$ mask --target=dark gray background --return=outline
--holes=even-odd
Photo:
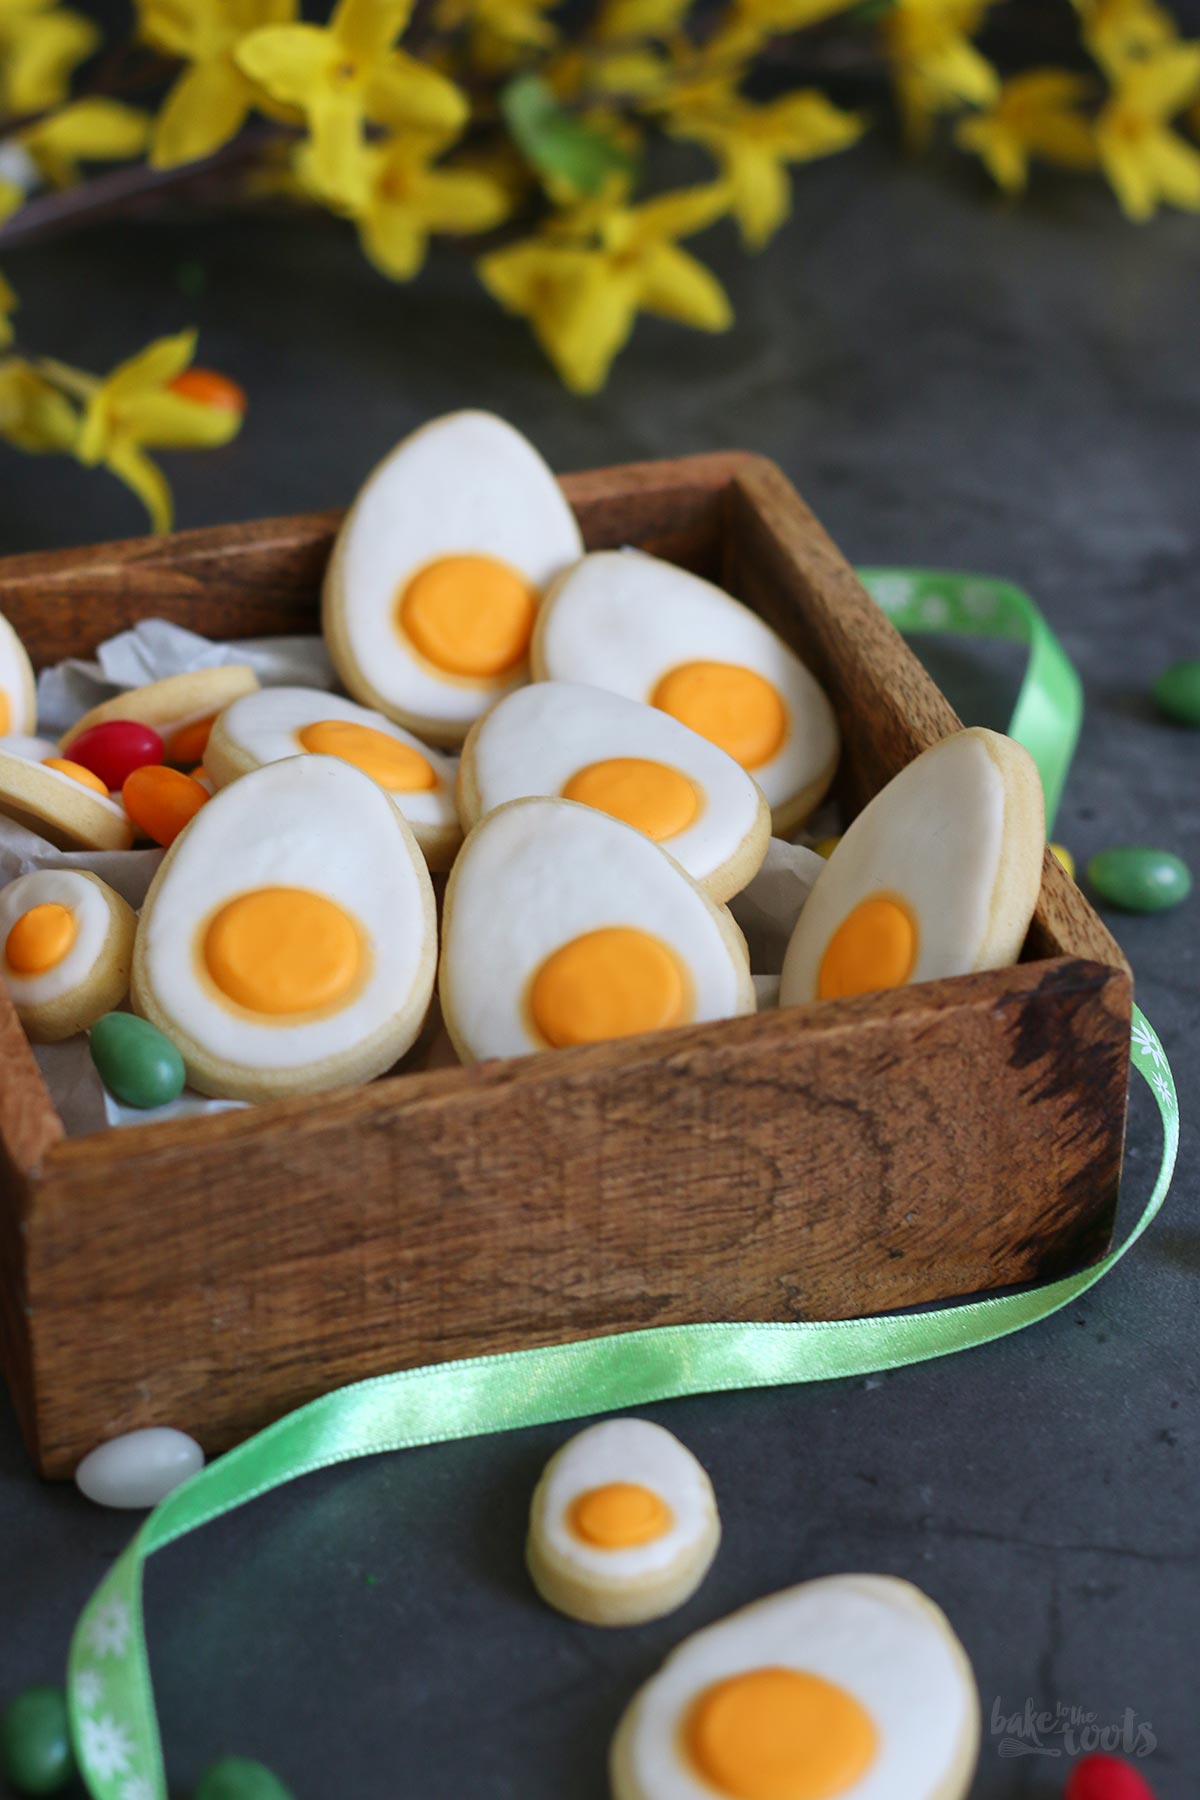
[[[1057,832],[1080,857],[1128,841],[1165,846],[1199,862],[1195,736],[1157,720],[1146,695],[1163,664],[1200,651],[1197,304],[1200,229],[1175,215],[1141,231],[1123,224],[1098,184],[1045,180],[1020,211],[995,201],[969,168],[910,166],[875,143],[799,178],[796,223],[761,259],[744,261],[725,226],[702,245],[736,301],[738,328],[715,340],[644,322],[603,397],[582,403],[557,387],[520,324],[500,317],[453,255],[403,291],[375,277],[337,226],[279,221],[118,226],[5,258],[28,344],[101,370],[161,331],[199,322],[202,360],[238,376],[252,396],[244,435],[228,452],[170,460],[183,525],[342,503],[382,451],[418,419],[465,403],[499,409],[532,435],[558,469],[741,444],[779,459],[852,559],[964,566],[1008,575],[1034,591],[1084,674],[1089,715]],[[990,1711],[1079,1707],[1114,1722],[1130,1707],[1159,1740],[1147,1768],[1160,1800],[1194,1796],[1200,1765],[1196,1310],[1200,1257],[1197,1180],[1185,1157],[1167,1213],[1128,1261],[1083,1303],[1026,1334],[961,1358],[868,1380],[648,1408],[687,1441],[714,1475],[726,1536],[713,1574],[683,1613],[647,1628],[608,1635],[562,1621],[535,1602],[522,1571],[523,1516],[538,1469],[567,1426],[379,1459],[305,1481],[168,1551],[148,1574],[150,1634],[173,1787],[185,1794],[211,1756],[237,1750],[269,1761],[305,1800],[602,1799],[606,1743],[623,1704],[681,1634],[779,1586],[831,1570],[874,1569],[914,1578],[948,1610],[974,1661],[986,1713],[977,1800],[1061,1794],[1065,1757],[999,1758]],[[59,1674],[76,1610],[130,1533],[130,1520],[34,1481],[6,1411],[0,1418],[0,1695]],[[139,511],[105,475],[0,453],[0,548],[14,550],[138,531]],[[1196,902],[1167,917],[1112,919],[1188,1099],[1195,1073]],[[938,671],[968,718],[1001,719],[1014,675],[971,650],[938,657]],[[1139,1092],[1132,1113],[1124,1216],[1142,1203],[1156,1159],[1154,1113]],[[204,293],[186,300],[178,285],[182,264],[202,266]]]

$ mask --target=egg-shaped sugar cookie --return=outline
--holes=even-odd
[[[639,1418],[619,1418],[591,1426],[570,1439],[549,1461],[533,1494],[526,1553],[529,1572],[541,1596],[555,1609],[589,1624],[616,1626],[643,1622],[672,1612],[696,1591],[713,1561],[720,1539],[720,1522],[711,1483],[701,1464],[669,1430]]]
[[[582,804],[562,799],[534,798],[510,802],[487,815],[468,836],[451,873],[444,902],[439,991],[445,1028],[464,1063],[572,1046],[752,1012],[756,1003],[744,941],[726,908],[719,906],[662,850],[634,828]]]
[[[657,843],[717,900],[726,900],[751,881],[765,855],[770,836],[770,812],[756,783],[730,756],[662,712],[606,690],[572,683],[542,682],[519,689],[497,704],[472,730],[463,749],[458,778],[459,809],[466,828],[508,800],[535,795],[559,796],[588,804],[639,829]]]
[[[978,1753],[979,1704],[970,1661],[941,1610],[906,1581],[875,1575],[839,1575],[811,1581],[756,1602],[685,1639],[634,1697],[619,1725],[609,1762],[613,1800],[962,1800],[969,1790]]]
[[[36,728],[36,684],[30,660],[17,634],[7,619],[0,615],[0,736],[31,736]]]
[[[471,410],[436,419],[401,442],[367,479],[338,534],[324,584],[323,627],[331,659],[351,695],[435,744],[453,746],[500,695],[527,679],[529,644],[537,611],[547,585],[583,552],[574,516],[550,470],[520,432],[493,415]]]
[[[1016,742],[984,728],[970,728],[939,742],[906,766],[858,815],[831,853],[797,921],[783,964],[780,1002],[785,1005],[854,995],[1013,963],[1019,955],[1039,893],[1045,841],[1043,790],[1032,757]]]
[[[329,754],[362,769],[382,787],[411,828],[431,869],[448,869],[463,837],[455,803],[454,761],[428,748],[401,727],[354,702],[317,689],[272,686],[235,700],[218,718],[205,750],[204,766],[214,785],[221,788],[256,768],[303,753]]]
[[[4,982],[28,1036],[35,1042],[54,1043],[89,1028],[99,1017],[121,1005],[127,995],[137,921],[132,907],[90,871],[46,868],[19,876],[0,891],[0,961]]]
[[[23,755],[0,751],[0,813],[61,849],[116,850],[129,849],[134,831],[124,808],[112,799],[101,781],[88,770],[58,756],[38,763]]]
[[[773,833],[785,837],[810,815],[831,784],[840,748],[835,715],[822,689],[798,657],[759,616],[708,581],[640,551],[593,552],[556,582],[540,613],[531,652],[534,678],[589,683],[659,708],[723,749],[752,774],[771,807]]]
[[[188,770],[201,761],[211,727],[217,715],[238,697],[259,688],[256,672],[249,665],[227,664],[185,672],[127,690],[87,711],[61,739],[62,754],[69,755],[73,740],[96,725],[121,720],[148,726],[163,740],[165,761]]]
[[[132,985],[133,1007],[179,1046],[191,1087],[213,1096],[254,1101],[365,1081],[387,1070],[415,1040],[430,1002],[436,959],[436,921],[430,877],[414,836],[383,791],[360,770],[330,756],[308,755],[269,764],[216,793],[169,849],[145,898],[135,948]]]

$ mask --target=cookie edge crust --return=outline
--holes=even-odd
[[[67,757],[71,744],[86,730],[95,725],[116,722],[135,722],[157,731],[160,726],[169,726],[190,714],[203,717],[210,704],[202,690],[198,704],[160,707],[153,703],[146,712],[144,699],[139,702],[135,697],[153,692],[174,701],[195,686],[214,686],[211,677],[220,675],[228,690],[211,709],[216,714],[244,694],[259,689],[258,675],[249,664],[220,664],[209,668],[188,671],[130,688],[90,709],[59,739],[59,753]]]
[[[70,992],[46,1003],[12,1004],[30,1043],[55,1044],[91,1028],[101,1016],[120,1007],[128,995],[138,916],[121,895],[89,870],[72,871],[101,891],[109,912],[109,924],[95,961],[87,976]]]

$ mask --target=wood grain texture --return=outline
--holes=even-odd
[[[1027,960],[1014,969],[468,1070],[448,1068],[435,1019],[398,1076],[346,1093],[63,1141],[42,1092],[0,1107],[6,1164],[0,1206],[3,1353],[33,1454],[46,1474],[65,1475],[100,1436],[169,1420],[216,1450],[335,1383],[429,1360],[698,1319],[841,1317],[1056,1275],[1102,1255],[1110,1234],[1121,1160],[1131,987],[1119,951],[1052,859]],[[567,477],[590,548],[636,542],[726,581],[795,644],[829,688],[847,736],[843,797],[858,806],[918,751],[959,724],[952,711],[776,469],[734,454]],[[0,567],[0,604],[41,659],[89,652],[97,638],[152,612],[218,636],[311,629],[335,514],[10,561]],[[0,998],[0,1056],[28,1077],[11,1011]]]

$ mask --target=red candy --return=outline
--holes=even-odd
[[[148,726],[131,721],[114,720],[93,725],[73,739],[69,746],[70,758],[99,777],[111,791],[120,790],[129,774],[137,768],[163,762],[164,746],[161,736]]]
[[[1067,1781],[1064,1800],[1156,1800],[1153,1792],[1143,1776],[1132,1764],[1116,1756],[1098,1753],[1084,1756],[1073,1766]]]

